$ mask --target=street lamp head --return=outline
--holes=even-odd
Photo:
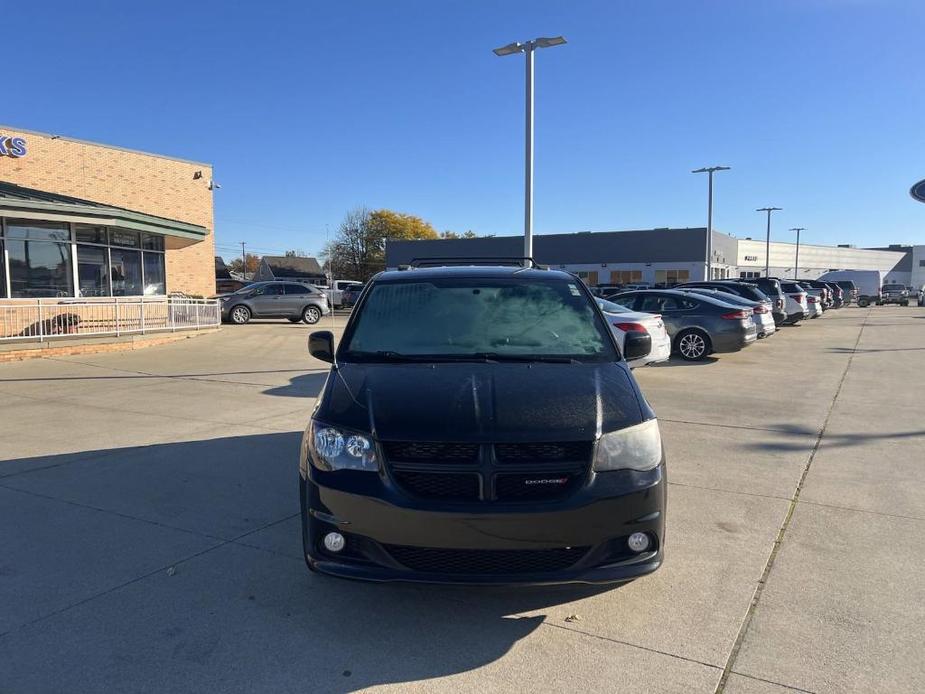
[[[565,44],[567,40],[560,35],[555,37],[541,37],[525,42],[514,42],[500,48],[492,49],[497,56],[505,56],[520,53],[537,48],[541,48],[552,47]]]
[[[712,173],[712,172],[729,170],[732,168],[727,166],[714,166],[710,167],[705,167],[698,169],[692,171],[692,173]]]
[[[493,52],[498,56],[505,56],[523,52],[525,49],[525,45],[518,42],[514,42],[499,48],[493,49]]]
[[[568,41],[562,36],[558,36],[554,37],[541,37],[534,40],[533,42],[535,46],[540,48],[551,47],[565,44]]]

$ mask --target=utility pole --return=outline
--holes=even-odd
[[[767,207],[763,208],[758,208],[756,211],[767,213],[766,251],[766,259],[765,276],[769,278],[769,264],[770,242],[770,235],[771,213],[774,211],[779,211],[783,208],[775,207]]]
[[[713,174],[717,171],[729,170],[731,167],[721,166],[714,166],[693,170],[692,173],[708,173],[708,221],[706,238],[706,269],[705,280],[708,281],[712,280],[712,232],[713,202]]]
[[[794,269],[794,278],[798,279],[799,274],[798,267],[799,256],[800,234],[806,228],[791,228],[790,231],[795,231],[797,235],[796,238],[795,266]]]
[[[245,242],[241,241],[242,251],[242,276],[244,281],[247,282],[246,256],[245,247]]]
[[[545,48],[565,44],[566,40],[561,36],[554,37],[542,37],[523,42],[515,42],[493,50],[498,57],[521,53],[525,53],[525,171],[524,254],[525,258],[533,258],[533,194],[534,132],[534,53],[537,48]],[[529,264],[529,260],[524,260],[525,267]]]

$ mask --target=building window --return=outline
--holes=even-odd
[[[10,220],[0,227],[0,298],[12,297],[17,298],[88,297],[162,295],[166,293],[165,255],[165,236],[96,225],[59,223],[20,219]]]
[[[4,241],[2,237],[2,229],[0,229],[0,298],[6,298],[7,287],[5,266],[6,266],[5,260]]]
[[[164,253],[143,252],[144,274],[144,293],[146,296],[157,295],[162,295],[166,293]]]
[[[925,267],[925,260],[919,260],[919,267]]]
[[[108,236],[106,227],[77,224],[74,229],[77,243],[84,243],[104,245],[108,245]]]
[[[749,279],[756,278],[760,277],[760,272],[754,271],[741,271],[738,276],[743,279]]]
[[[611,279],[611,283],[616,284],[629,284],[640,283],[642,280],[642,270],[614,270],[610,272]]]
[[[111,262],[112,296],[138,296],[143,294],[142,264],[140,251],[125,250],[113,248],[110,251]]]
[[[110,232],[110,239],[111,245],[133,248],[140,248],[140,236],[139,232],[120,229],[112,229]]]
[[[689,270],[675,269],[669,269],[665,270],[655,270],[655,281],[656,285],[660,285],[668,287],[690,281],[690,274]]]
[[[95,297],[110,296],[109,264],[107,248],[103,247],[84,245],[77,245],[78,282],[78,296],[85,297]]]
[[[7,223],[5,245],[9,260],[9,272],[12,298],[34,298],[73,296],[73,278],[71,260],[70,231],[67,224],[36,221],[15,220]]]
[[[594,286],[598,284],[598,271],[578,271],[575,273],[587,286]]]

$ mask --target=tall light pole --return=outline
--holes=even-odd
[[[533,229],[533,172],[534,150],[533,124],[534,116],[534,53],[535,49],[555,46],[565,44],[567,39],[561,36],[555,37],[542,37],[523,42],[516,42],[492,50],[498,56],[505,56],[520,53],[525,53],[525,97],[526,101],[525,116],[526,123],[525,132],[525,201],[524,224],[524,257],[533,258],[533,247],[532,243]],[[524,260],[526,266],[528,261]]]
[[[767,225],[766,248],[766,259],[765,276],[769,277],[769,264],[770,242],[770,233],[771,213],[774,211],[779,211],[783,208],[775,207],[766,207],[764,208],[758,208],[756,211],[767,213]]]
[[[794,271],[794,279],[798,279],[799,244],[800,244],[800,233],[806,228],[792,228],[788,230],[795,231],[797,235],[796,238],[795,266]]]
[[[723,166],[714,166],[693,170],[692,173],[708,173],[708,221],[706,238],[706,271],[705,280],[712,280],[712,227],[713,205],[713,174],[717,171],[729,170],[731,167]]]

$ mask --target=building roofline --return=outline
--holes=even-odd
[[[27,129],[12,125],[0,123],[0,130],[11,130],[32,135],[76,143],[106,148],[119,151],[164,159],[190,164],[214,168],[211,163],[198,161],[135,149],[118,146],[89,140],[85,140],[57,134]]]

